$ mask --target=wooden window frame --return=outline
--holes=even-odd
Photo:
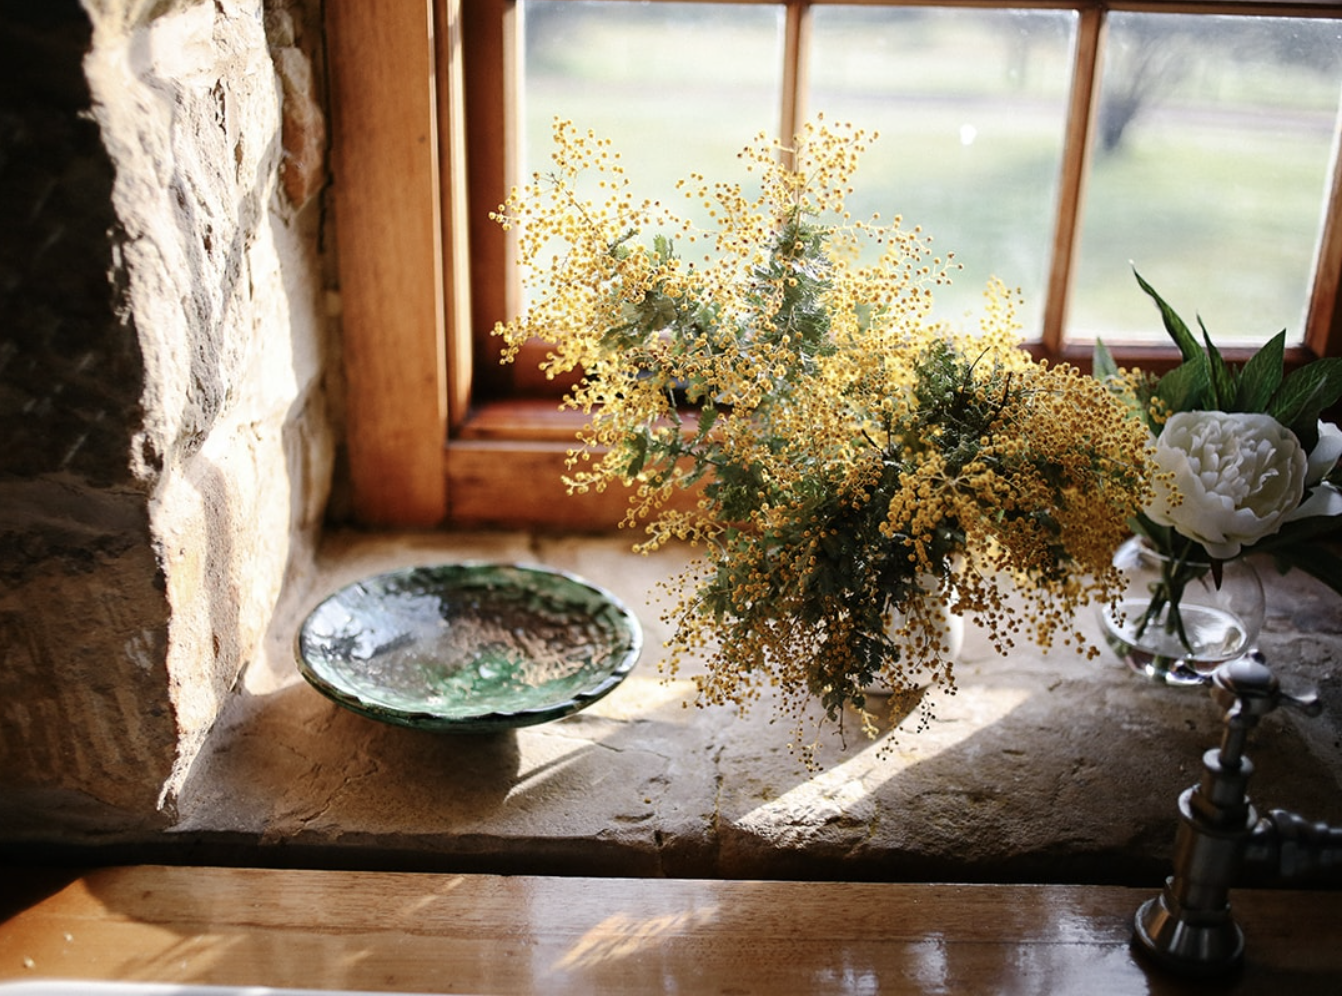
[[[332,115],[333,206],[338,243],[348,464],[354,517],[363,525],[391,527],[485,526],[566,530],[611,528],[623,514],[622,493],[568,497],[560,479],[576,422],[549,398],[530,397],[503,373],[496,380],[475,360],[477,328],[490,327],[507,306],[502,267],[471,266],[471,259],[507,259],[502,229],[482,221],[506,193],[512,140],[502,127],[518,76],[512,53],[513,0],[326,0]],[[1065,345],[1062,328],[1093,115],[1093,92],[1106,17],[1111,11],[1315,16],[1333,6],[1320,0],[1132,0],[1128,3],[1093,0],[923,0],[915,5],[1000,6],[1077,10],[1080,20],[1064,146],[1060,198],[1040,353],[1087,367],[1089,348]],[[1290,350],[1291,365],[1342,352],[1342,158],[1335,154],[1329,201],[1302,346]],[[790,80],[805,71],[799,60],[810,8],[828,0],[744,0],[787,4],[785,49]],[[1174,360],[1171,350],[1152,346],[1123,350],[1122,360],[1158,369]],[[790,133],[804,110],[789,102],[781,109],[780,134]],[[490,62],[504,70],[467,79],[468,67]]]

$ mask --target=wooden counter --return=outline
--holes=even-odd
[[[1132,913],[1150,892],[1120,887],[883,884],[521,877],[141,866],[102,869],[77,878],[57,878],[0,926],[0,983],[48,978],[389,991],[501,994],[762,994],[822,993],[1081,994],[1088,996],[1213,992],[1335,996],[1342,991],[1342,892],[1244,891],[1233,898],[1249,942],[1243,973],[1214,984],[1178,982],[1148,967],[1129,948]],[[32,890],[43,879],[6,870],[10,898],[15,876]]]

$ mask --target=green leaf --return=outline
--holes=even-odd
[[[1102,381],[1118,375],[1118,368],[1110,352],[1102,340],[1096,338],[1093,354],[1093,376]]]
[[[1286,378],[1268,406],[1267,413],[1295,433],[1305,447],[1309,450],[1317,440],[1317,422],[1322,412],[1337,402],[1342,395],[1342,356],[1315,360],[1295,371]]]
[[[1342,596],[1342,560],[1325,545],[1315,544],[1292,545],[1274,550],[1273,555],[1279,567],[1287,569],[1295,568],[1309,574],[1330,587],[1334,591]]]
[[[650,438],[647,429],[643,430],[629,438],[628,446],[631,452],[625,471],[626,477],[633,478],[642,472],[647,458]]]
[[[1199,323],[1206,349],[1206,361],[1212,400],[1214,409],[1222,411],[1231,411],[1236,393],[1234,373],[1225,362],[1211,338],[1209,333],[1199,317]]]
[[[677,311],[674,301],[657,290],[647,292],[642,301],[635,305],[638,323],[646,336],[672,325],[676,321]]]
[[[1157,550],[1168,551],[1172,549],[1173,533],[1172,527],[1155,523],[1143,512],[1138,512],[1128,523],[1134,532],[1147,538]]]
[[[1180,350],[1185,362],[1207,363],[1205,354],[1181,318],[1141,276],[1134,268],[1134,275],[1143,291],[1155,301],[1159,308],[1165,328]]]
[[[1282,383],[1284,374],[1284,357],[1285,329],[1275,336],[1249,359],[1240,372],[1235,399],[1235,410],[1243,412],[1264,412]]]
[[[1155,396],[1159,398],[1169,412],[1176,412],[1205,409],[1206,405],[1205,398],[1209,391],[1207,376],[1207,365],[1204,358],[1202,363],[1186,362],[1161,377],[1156,389]]]
[[[710,399],[700,410],[697,436],[702,439],[707,436],[715,422],[719,413],[716,405]]]
[[[674,258],[674,244],[671,239],[662,234],[656,234],[654,237],[654,251],[658,260],[664,262]]]
[[[1253,552],[1267,552],[1276,555],[1279,550],[1296,550],[1305,556],[1317,549],[1326,551],[1324,544],[1335,538],[1342,538],[1342,516],[1314,516],[1306,518],[1294,520],[1283,525],[1277,533],[1259,540],[1253,546]]]

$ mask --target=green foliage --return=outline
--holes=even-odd
[[[1317,426],[1321,414],[1342,398],[1342,358],[1325,358],[1313,361],[1285,376],[1283,370],[1285,331],[1280,332],[1241,367],[1226,362],[1203,327],[1203,344],[1199,344],[1182,320],[1150,284],[1134,271],[1141,289],[1156,302],[1167,331],[1181,352],[1184,362],[1160,379],[1155,394],[1169,412],[1200,410],[1267,413],[1295,434],[1307,451],[1318,441]],[[1114,368],[1110,359],[1106,369]]]

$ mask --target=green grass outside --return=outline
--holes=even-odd
[[[1155,312],[1130,275],[1130,259],[1188,319],[1200,312],[1219,339],[1265,338],[1285,326],[1297,340],[1317,236],[1341,79],[1240,54],[1228,72],[1194,72],[1131,127],[1117,154],[1094,157],[1071,313],[1076,328],[1123,336],[1144,330],[1160,338]],[[930,232],[941,250],[953,250],[967,268],[937,301],[947,316],[976,308],[983,283],[994,274],[1025,291],[1027,332],[1038,327],[1051,239],[1070,44],[1055,15],[1033,20],[1023,55],[1018,21],[997,12],[950,11],[946,17],[909,19],[898,38],[876,35],[873,11],[860,11],[851,24],[817,22],[818,52],[834,70],[816,69],[812,108],[882,133],[864,161],[851,207],[859,214],[902,215]],[[645,21],[642,9],[619,29],[608,13],[576,19],[560,45],[538,55],[527,109],[533,161],[547,152],[550,120],[556,113],[615,139],[639,192],[668,197],[676,179],[697,168],[713,179],[747,179],[735,170],[735,152],[759,130],[776,128],[777,25],[755,8],[706,22],[702,6],[683,25]],[[1254,112],[1227,129],[1223,110],[1248,103]]]

